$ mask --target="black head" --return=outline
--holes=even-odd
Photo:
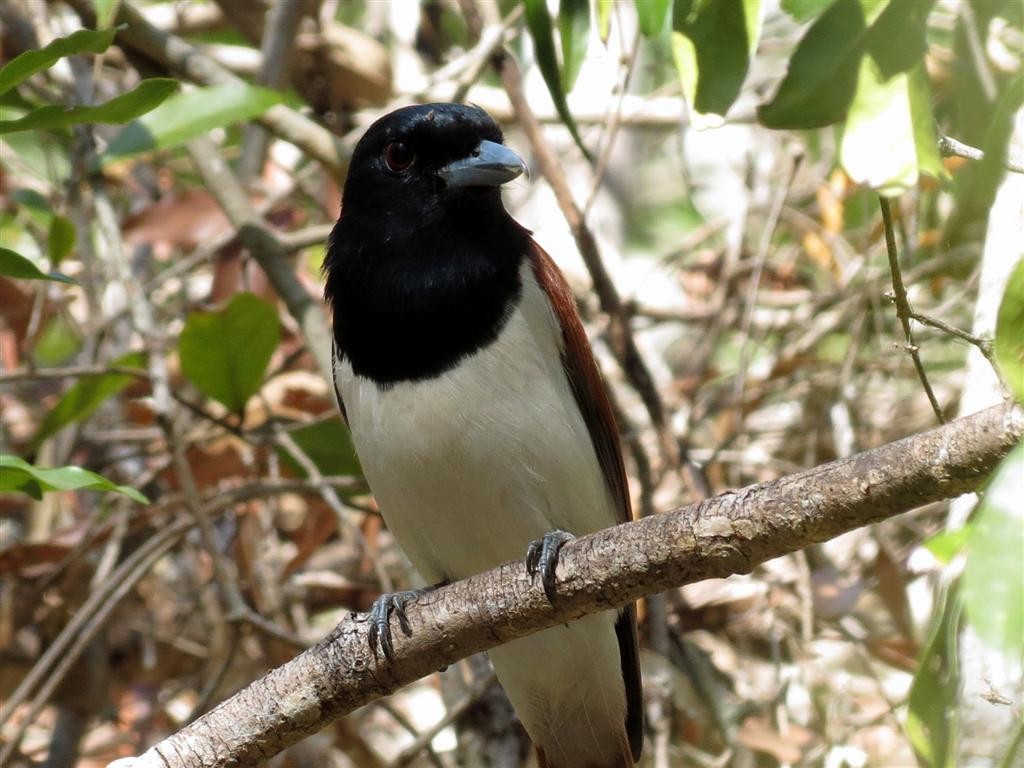
[[[325,295],[334,308],[335,343],[357,372],[385,384],[437,375],[495,338],[519,293],[519,267],[529,248],[529,233],[517,224],[503,207],[499,186],[524,172],[525,163],[502,143],[502,131],[488,114],[477,107],[454,104],[430,104],[399,109],[374,122],[356,146],[345,185],[341,214],[332,234],[324,267],[326,277]]]
[[[515,153],[502,145],[502,132],[493,119],[479,107],[456,104],[428,104],[401,108],[377,120],[360,140],[353,154],[344,191],[344,214],[366,211],[386,212],[403,219],[408,216],[431,217],[464,208],[484,205],[501,206],[499,186],[525,171],[524,163]]]

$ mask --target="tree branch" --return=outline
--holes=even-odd
[[[348,712],[440,668],[500,643],[598,611],[621,606],[641,597],[708,578],[748,572],[757,564],[899,513],[975,489],[1024,433],[1024,411],[1015,406],[998,406],[926,432],[788,477],[724,494],[705,501],[574,540],[564,547],[558,569],[559,596],[553,606],[519,560],[437,590],[407,606],[411,637],[395,627],[395,659],[389,663],[369,651],[367,616],[351,612],[325,640],[258,680],[193,723],[128,763],[134,767],[250,765],[268,758]]]

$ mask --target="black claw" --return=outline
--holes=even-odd
[[[397,616],[400,628],[406,637],[411,637],[412,632],[411,627],[404,609],[407,603],[436,588],[432,586],[415,590],[383,594],[374,601],[370,611],[370,624],[368,634],[368,640],[375,657],[379,649],[388,661],[392,661],[394,656],[390,619],[392,612]]]
[[[540,573],[543,588],[549,601],[553,603],[556,593],[556,571],[559,553],[563,545],[575,537],[571,534],[557,529],[544,535],[541,539],[530,542],[527,549],[526,564],[528,574],[533,577]]]

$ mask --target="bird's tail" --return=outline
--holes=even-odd
[[[588,762],[585,766],[574,763],[558,762],[549,761],[544,750],[541,746],[535,746],[538,764],[539,768],[636,768],[625,731],[624,730],[619,740],[620,754],[611,756],[611,761],[598,763]]]

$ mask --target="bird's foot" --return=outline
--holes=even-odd
[[[575,537],[571,534],[557,529],[545,534],[541,539],[530,542],[527,549],[526,564],[529,575],[534,578],[540,572],[544,591],[550,602],[554,602],[556,591],[556,578],[555,573],[558,561],[559,553],[563,545]]]
[[[370,623],[368,637],[371,651],[376,655],[379,649],[388,661],[392,661],[394,656],[390,618],[393,613],[398,619],[400,628],[407,637],[411,637],[412,632],[404,607],[410,602],[444,585],[446,581],[439,584],[412,590],[383,594],[375,600],[370,610]]]

